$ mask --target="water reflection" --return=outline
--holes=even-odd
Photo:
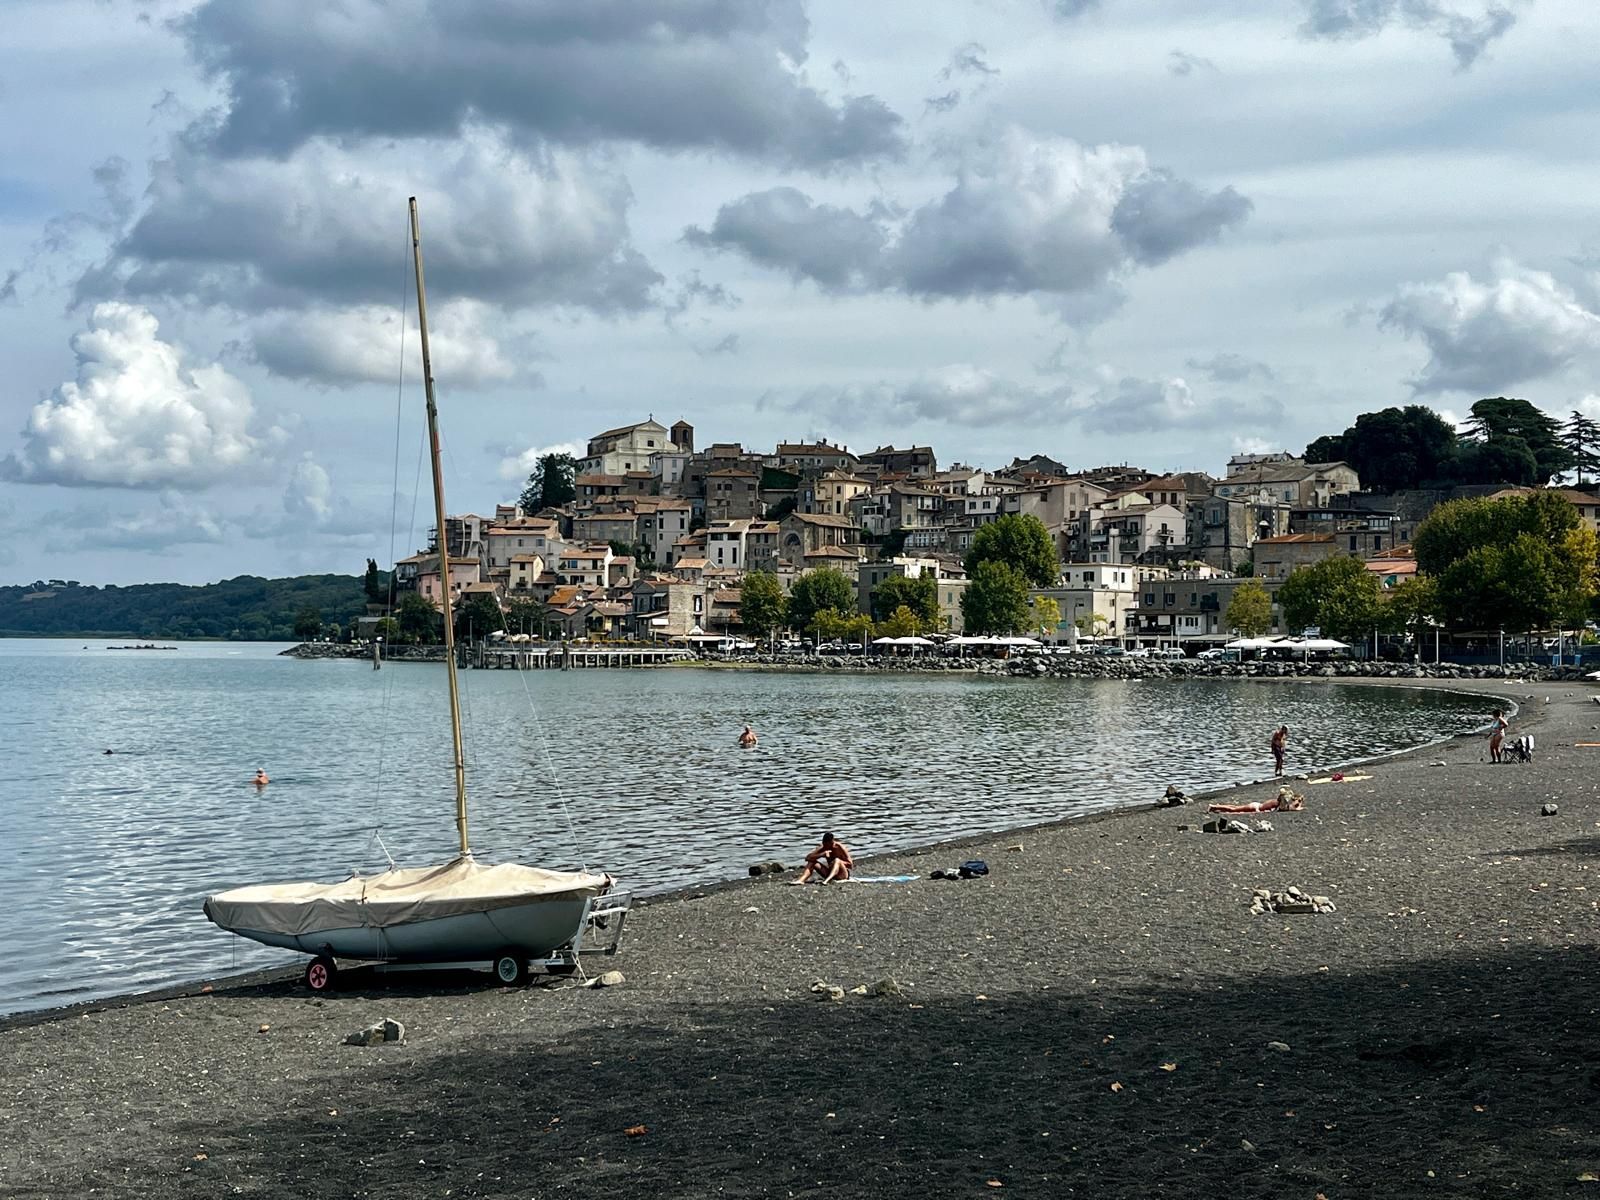
[[[1153,799],[1169,780],[1192,790],[1266,773],[1269,735],[1279,722],[1291,726],[1290,768],[1304,771],[1479,726],[1486,700],[1417,690],[1287,686],[1231,681],[1156,682],[833,676],[660,670],[465,674],[474,846],[480,857],[602,867],[647,890],[737,875],[751,860],[793,857],[824,828],[836,829],[865,854]],[[213,930],[198,911],[205,893],[237,883],[294,877],[328,878],[385,865],[382,842],[402,864],[441,860],[454,852],[453,800],[443,687],[434,667],[283,660],[272,647],[190,646],[163,656],[79,650],[80,643],[0,642],[1,728],[12,751],[0,766],[0,945],[0,1012],[171,982],[287,958]],[[746,721],[762,736],[758,750],[737,751],[733,740]],[[248,784],[258,765],[273,777],[265,790]]]

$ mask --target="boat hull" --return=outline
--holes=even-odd
[[[223,924],[208,910],[207,915],[223,929],[263,944],[309,953],[368,960],[423,963],[488,960],[510,950],[531,958],[545,957],[567,945],[580,933],[589,903],[589,894],[567,897],[555,896],[478,911],[430,917],[384,926],[353,926],[321,929],[305,933],[284,933]]]

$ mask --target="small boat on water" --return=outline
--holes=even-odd
[[[356,875],[339,882],[283,882],[239,887],[210,896],[204,902],[204,914],[219,927],[262,944],[314,954],[304,974],[307,985],[318,992],[333,987],[339,957],[399,964],[490,964],[501,982],[519,982],[533,964],[558,974],[577,969],[585,932],[615,917],[610,948],[614,952],[629,901],[609,875],[587,871],[553,870],[511,863],[482,864],[472,856],[468,835],[465,763],[450,589],[444,586],[441,599],[452,734],[459,855],[445,864],[415,868],[396,867],[372,876]],[[426,301],[416,200],[411,198],[410,215],[426,403],[441,580],[448,580],[446,522],[438,425],[428,340]]]

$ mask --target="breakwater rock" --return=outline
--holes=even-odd
[[[300,659],[351,659],[370,660],[372,652],[370,645],[316,642],[300,644],[280,652],[280,656],[294,657]],[[442,662],[446,659],[444,645],[412,645],[390,644],[383,648],[382,657],[384,661]]]

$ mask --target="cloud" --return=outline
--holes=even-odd
[[[1101,0],[1045,0],[1045,6],[1057,19],[1068,20],[1073,19],[1099,7]]]
[[[1430,358],[1411,386],[1417,394],[1458,390],[1488,395],[1521,381],[1549,375],[1572,365],[1579,357],[1600,348],[1600,317],[1548,273],[1524,269],[1503,259],[1492,268],[1492,278],[1481,283],[1466,272],[1452,272],[1439,282],[1406,284],[1379,314],[1380,326],[1419,338],[1428,347]]]
[[[333,485],[328,471],[316,462],[311,452],[306,452],[292,468],[283,499],[283,510],[293,524],[302,522],[311,526],[319,526],[327,523],[333,513]]]
[[[1214,355],[1208,359],[1188,359],[1185,365],[1191,370],[1201,373],[1214,382],[1233,383],[1252,381],[1273,382],[1277,377],[1272,368],[1266,364],[1235,353],[1225,352]]]
[[[1175,76],[1186,77],[1198,72],[1210,72],[1215,73],[1220,70],[1213,61],[1205,57],[1194,55],[1178,49],[1174,49],[1169,53],[1168,68],[1169,73]]]
[[[1066,138],[1037,138],[1015,128],[968,154],[951,189],[903,219],[882,207],[866,214],[817,202],[793,187],[751,194],[722,207],[709,231],[691,227],[684,236],[693,245],[739,252],[758,263],[815,281],[824,291],[897,290],[924,300],[1032,295],[1070,320],[1098,320],[1119,301],[1121,280],[1138,265],[1155,266],[1186,250],[1213,240],[1248,216],[1252,204],[1230,187],[1211,194],[1148,164],[1142,149],[1109,145],[1086,148]]]
[[[171,490],[160,492],[156,504],[147,508],[120,506],[114,509],[82,507],[49,515],[51,523],[62,532],[63,548],[75,550],[125,550],[143,552],[162,552],[181,546],[232,543],[247,535],[246,531],[205,505],[195,503],[191,498]]]
[[[154,165],[146,207],[102,264],[79,280],[78,298],[159,298],[224,306],[246,314],[318,304],[394,304],[409,277],[406,214],[399,197],[420,194],[424,253],[433,300],[464,296],[511,306],[571,306],[606,313],[643,309],[661,278],[630,244],[626,215],[633,198],[626,181],[610,167],[562,152],[534,158],[482,132],[456,144],[353,149],[324,142],[308,143],[286,159],[210,160],[182,148]]]
[[[250,340],[255,360],[278,376],[339,386],[367,383],[395,384],[401,368],[400,353],[403,344],[406,378],[421,378],[420,339],[414,317],[408,321],[402,338],[398,309],[373,306],[361,306],[342,310],[315,309],[274,315],[252,331]],[[457,389],[517,381],[538,386],[541,378],[526,361],[531,350],[511,351],[490,330],[494,313],[488,306],[464,299],[449,301],[430,312],[430,348],[435,378]]]
[[[795,279],[809,278],[828,292],[843,292],[867,287],[873,282],[888,234],[878,219],[847,209],[813,202],[807,195],[792,187],[779,187],[747,195],[721,207],[710,230],[689,226],[682,239],[692,246],[715,250],[737,250],[756,263],[789,272]]]
[[[881,382],[837,388],[811,388],[780,404],[787,411],[821,415],[836,425],[859,426],[868,421],[893,423],[934,422],[973,428],[1025,423],[1029,425],[1075,423],[1086,433],[1118,434],[1224,430],[1241,424],[1272,427],[1282,419],[1282,405],[1273,398],[1199,398],[1183,378],[1149,379],[1118,375],[1104,367],[1095,373],[1095,386],[1039,385],[1007,379],[990,370],[969,364],[955,364],[928,371],[903,384]]]
[[[549,454],[565,454],[580,460],[585,454],[588,447],[575,443],[558,443],[545,446],[533,446],[520,451],[509,447],[499,447],[498,452],[501,456],[497,474],[501,479],[524,480],[532,473],[541,458]]]
[[[524,145],[632,142],[666,150],[715,150],[790,166],[822,167],[898,155],[903,147],[900,118],[875,96],[849,96],[833,101],[808,82],[803,70],[810,31],[802,0],[733,3],[726,0],[586,0],[485,0],[467,5],[408,0],[356,0],[308,9],[298,0],[209,0],[178,24],[193,54],[227,94],[224,108],[191,136],[217,154],[286,156],[315,138],[448,138],[479,122],[503,129]]]
[[[1396,23],[1441,36],[1450,44],[1459,69],[1469,69],[1492,42],[1506,34],[1517,23],[1515,14],[1502,4],[1492,2],[1475,4],[1472,14],[1437,0],[1302,0],[1307,14],[1300,31],[1308,38],[1335,40],[1355,40],[1374,36]]]
[[[1085,431],[1112,434],[1155,433],[1172,430],[1215,431],[1234,429],[1241,425],[1274,426],[1280,421],[1284,412],[1281,403],[1270,397],[1249,398],[1221,397],[1202,399],[1182,377],[1151,379],[1125,376],[1110,379],[1078,405],[1077,416]]]
[[[274,436],[253,433],[254,413],[249,389],[218,366],[187,367],[181,349],[158,338],[158,321],[146,309],[110,301],[95,307],[86,330],[73,337],[72,348],[78,360],[77,381],[63,383],[52,396],[35,406],[23,431],[24,445],[0,463],[0,474],[15,481],[73,486],[117,486],[137,488],[200,487],[218,481],[267,452]]]
[[[983,44],[971,42],[958,47],[953,51],[949,64],[940,72],[939,79],[948,80],[960,76],[973,74],[990,77],[1000,75],[999,69],[992,66],[984,59],[987,52]]]

